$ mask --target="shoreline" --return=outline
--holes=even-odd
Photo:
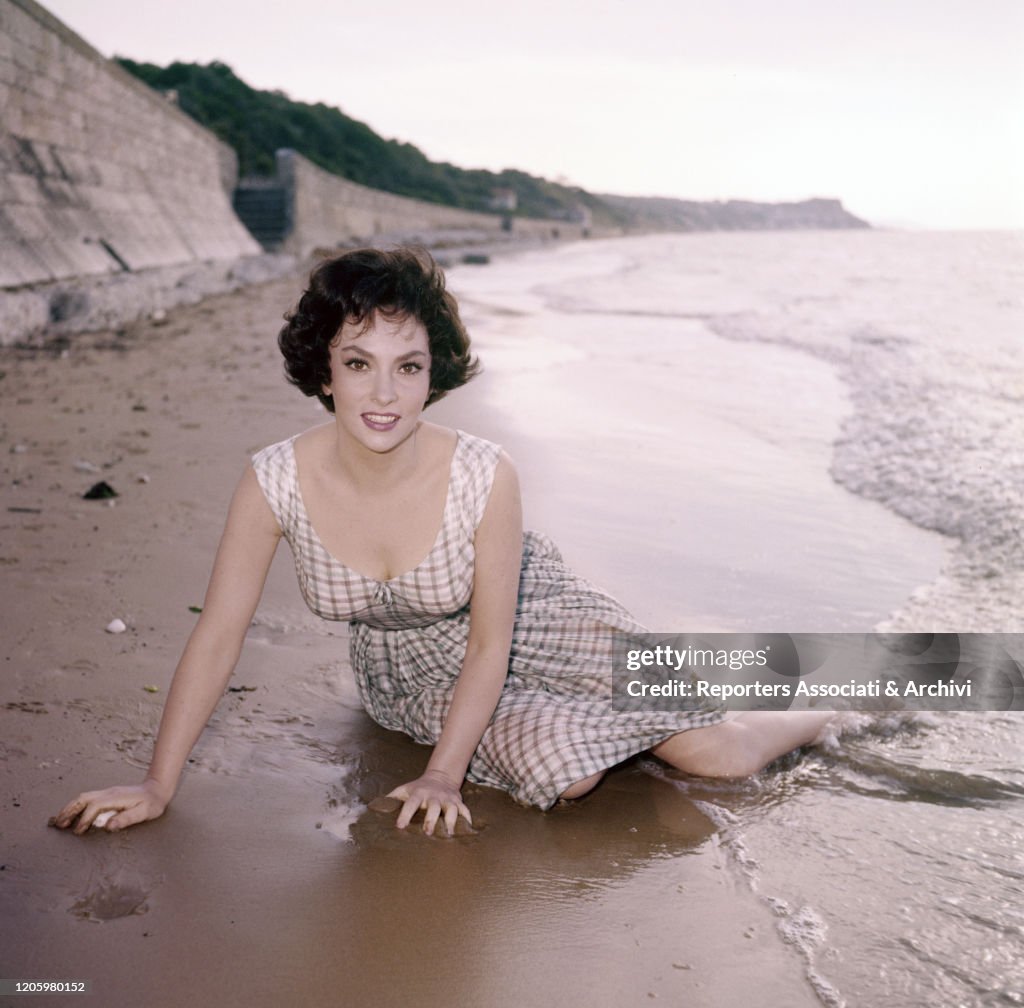
[[[707,1006],[755,1001],[807,1007],[829,1003],[830,949],[792,941],[804,905],[823,907],[831,862],[811,862],[799,887],[769,860],[754,872],[731,816],[785,800],[811,858],[822,820],[807,810],[832,794],[819,780],[837,769],[829,754],[804,756],[759,779],[722,788],[674,782],[641,759],[615,770],[590,797],[546,814],[521,808],[498,791],[465,789],[479,832],[450,841],[398,832],[369,802],[423,767],[429,751],[372,724],[359,707],[347,659],[347,629],[319,621],[304,609],[286,548],[279,551],[235,676],[196,748],[176,800],[163,819],[119,834],[70,837],[45,823],[74,792],[141,777],[175,662],[195,617],[232,488],[251,452],[327,417],[284,381],[274,339],[282,312],[297,299],[302,280],[287,277],[175,310],[163,320],[81,338],[63,349],[0,349],[0,387],[12,392],[0,431],[4,481],[1,637],[7,675],[0,685],[0,835],[6,843],[0,886],[0,935],[12,977],[80,975],[113,1007],[195,1001],[264,1008],[298,992],[312,1008],[337,1004],[339,989],[358,1003],[443,1005],[455,1000],[497,1007],[546,1003],[553,988],[569,989],[566,1004],[618,1008],[664,999]],[[562,245],[520,262],[505,256],[491,270],[455,269],[450,286],[466,305],[487,372],[433,408],[427,417],[504,442],[521,468],[527,507],[563,548],[572,566],[647,617],[722,616],[717,601],[696,607],[718,582],[722,599],[743,590],[760,605],[791,591],[768,556],[763,591],[720,552],[729,509],[785,515],[806,498],[812,470],[816,494],[841,494],[892,523],[891,555],[912,525],[832,484],[824,454],[841,380],[823,363],[805,370],[795,349],[728,344],[697,319],[640,320],[627,334],[582,312],[553,319],[541,296],[512,297],[524,273],[554,283],[557,264],[578,254]],[[728,474],[725,483],[692,481],[685,496],[658,459],[663,431],[619,392],[681,343],[705,371],[694,371],[686,418],[668,425],[668,436],[686,432],[686,460]],[[719,397],[741,360],[755,360],[768,394],[754,402],[744,384]],[[692,515],[715,563],[680,571]],[[782,480],[782,497],[738,476],[751,452]],[[795,460],[782,417],[817,422],[805,461]],[[677,408],[678,387],[663,379],[645,386],[645,404]],[[867,596],[859,564],[844,554],[831,568]],[[102,478],[121,494],[111,502],[82,500],[81,493]],[[782,912],[764,894],[792,895],[807,892]],[[779,539],[784,553],[794,551],[799,520]],[[608,250],[597,242],[582,247],[590,266]],[[814,390],[799,418],[790,406],[808,386]],[[551,394],[568,419],[551,428]],[[832,525],[824,518],[811,523],[827,545]],[[103,631],[114,616],[129,626],[123,635]],[[610,338],[611,364],[592,347]],[[739,421],[735,402],[747,401],[751,420]],[[763,429],[783,440],[769,451]]]
[[[670,633],[693,626],[723,631],[870,632],[938,574],[955,542],[833,478],[835,447],[855,407],[841,363],[796,343],[732,339],[718,330],[699,300],[693,313],[635,312],[627,299],[618,311],[589,307],[590,287],[575,288],[575,256],[557,249],[525,262],[518,273],[537,272],[545,279],[524,296],[521,278],[494,286],[487,272],[455,271],[449,284],[473,315],[475,342],[489,367],[477,382],[485,435],[506,446],[521,465],[527,518],[557,541],[573,566],[614,594],[651,629]],[[593,294],[599,305],[631,266],[629,238],[577,245],[590,270],[609,279]],[[443,402],[433,409],[456,424],[459,408]],[[665,367],[685,358],[684,370]],[[554,431],[546,417],[560,416]]]
[[[171,310],[200,303],[211,297],[245,290],[277,279],[306,277],[319,259],[360,245],[351,244],[318,250],[307,258],[272,252],[226,260],[186,263],[150,269],[73,277],[5,289],[0,315],[0,347],[65,347],[81,336],[151,322],[162,324]],[[478,260],[484,266],[491,258],[513,255],[575,240],[511,233],[502,238],[501,233],[448,229],[431,231],[394,232],[372,236],[365,244],[374,248],[409,243],[428,248],[443,268]]]

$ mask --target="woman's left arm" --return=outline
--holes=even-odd
[[[470,761],[493,714],[506,679],[518,591],[522,546],[522,518],[519,488],[515,468],[503,451],[497,463],[490,495],[474,539],[475,556],[470,628],[466,653],[441,735],[421,778],[393,790],[389,796],[404,800],[396,826],[405,828],[419,809],[425,809],[424,831],[431,835],[442,814],[448,834],[453,834],[459,814],[471,823],[470,812],[461,799],[461,785]]]

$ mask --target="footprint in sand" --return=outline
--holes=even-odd
[[[151,891],[138,876],[132,876],[127,870],[121,869],[111,874],[105,873],[91,879],[85,890],[68,911],[80,919],[103,921],[144,914],[149,910],[147,900]]]

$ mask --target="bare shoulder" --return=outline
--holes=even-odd
[[[438,458],[450,458],[455,450],[458,439],[458,433],[455,429],[425,421],[421,421],[419,425],[418,434],[430,453]]]
[[[509,524],[521,526],[521,497],[517,471],[511,458],[504,449],[499,449],[492,483],[481,525],[485,530],[497,526],[507,528]]]
[[[297,436],[294,441],[294,450],[298,459],[312,461],[323,458],[330,450],[333,443],[335,424],[332,420],[308,429]]]
[[[254,466],[250,464],[246,468],[238,482],[229,508],[226,532],[246,532],[278,538],[282,533],[257,476]]]
[[[503,448],[499,448],[495,469],[494,479],[496,484],[500,482],[507,488],[518,490],[518,474],[513,460]]]

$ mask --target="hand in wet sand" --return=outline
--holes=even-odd
[[[432,835],[437,822],[442,815],[448,836],[454,835],[457,821],[460,815],[472,826],[472,818],[468,808],[462,801],[460,789],[443,774],[427,771],[420,778],[391,790],[387,797],[400,799],[403,804],[396,823],[397,828],[404,829],[420,809],[425,810],[423,829],[426,834]]]
[[[112,832],[149,820],[157,818],[165,811],[170,799],[162,793],[155,782],[146,780],[141,786],[118,786],[99,791],[84,792],[68,804],[50,821],[51,825],[61,829],[72,828],[75,834],[82,835],[94,824]],[[116,813],[104,823],[97,822],[97,818],[106,812]]]

